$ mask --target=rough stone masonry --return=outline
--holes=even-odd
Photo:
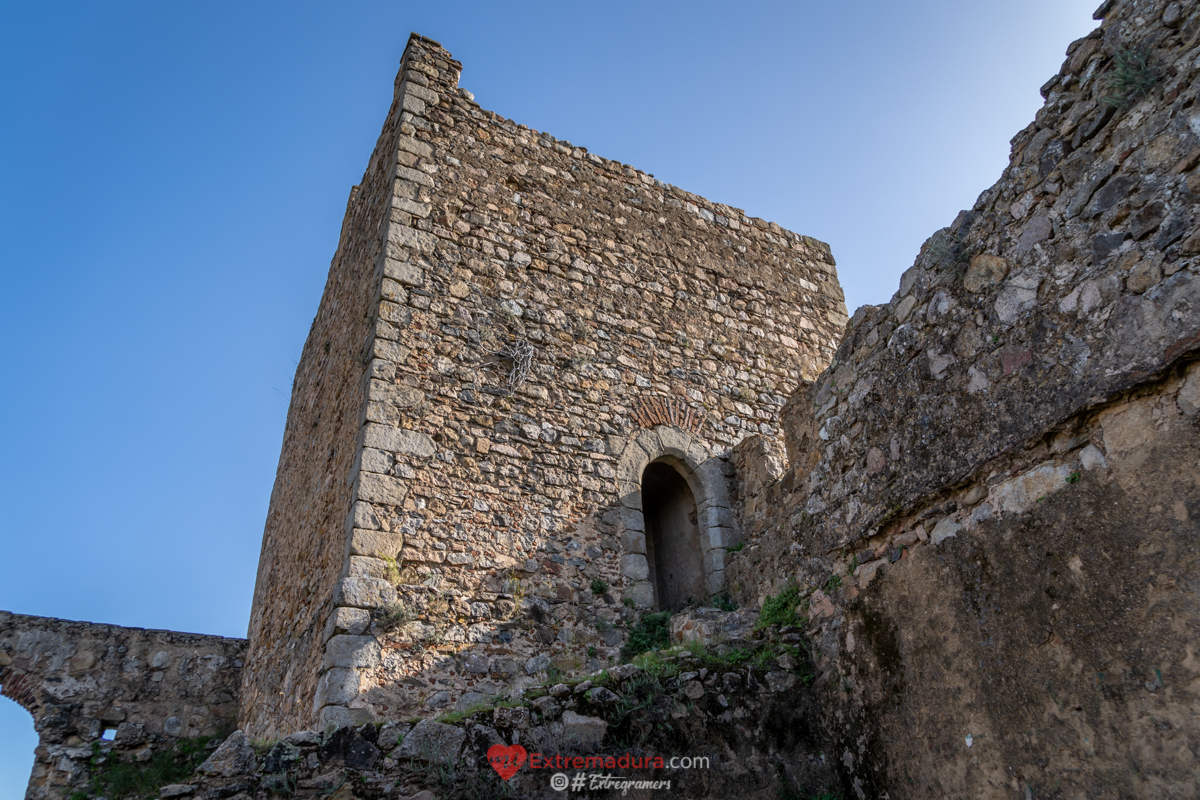
[[[1034,122],[1013,139],[1012,160],[998,183],[925,244],[891,302],[845,315],[829,248],[482,110],[457,83],[461,67],[436,43],[413,35],[404,54],[392,107],[362,183],[352,191],[341,238],[299,368],[263,544],[248,643],[0,615],[0,684],[36,716],[42,740],[30,798],[95,793],[95,758],[134,759],[171,751],[227,720],[242,661],[237,727],[189,783],[165,787],[162,797],[381,796],[388,792],[500,792],[484,756],[489,745],[563,740],[594,751],[633,738],[645,747],[698,748],[755,766],[687,785],[691,795],[833,792],[843,797],[1195,797],[1200,783],[1200,559],[1200,105],[1200,18],[1195,1],[1105,0],[1095,32],[1071,45]],[[677,641],[706,641],[707,651],[663,654],[658,664],[614,666],[629,629],[644,611],[684,605],[670,626]],[[209,655],[223,666],[195,686],[178,682]],[[754,607],[793,621],[759,627]],[[538,797],[546,786],[523,774],[520,789]],[[733,599],[738,612],[702,607]],[[99,741],[112,723],[120,743]]]

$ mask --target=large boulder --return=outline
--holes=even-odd
[[[371,742],[366,739],[359,730],[354,727],[347,726],[338,729],[332,733],[322,746],[322,755],[324,759],[340,759],[346,767],[357,769],[372,769],[380,755],[380,750]]]
[[[401,757],[417,759],[433,763],[448,764],[457,761],[466,737],[465,731],[457,727],[427,719],[418,723],[404,738],[399,747],[398,752]]]
[[[244,732],[235,730],[198,769],[200,773],[229,777],[252,773],[256,770],[256,760],[250,741]]]
[[[607,730],[607,722],[599,718],[581,715],[567,709],[563,714],[562,718],[563,732],[562,737],[564,745],[575,747],[585,751],[593,750],[599,747]]]

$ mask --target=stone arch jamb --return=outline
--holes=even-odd
[[[628,592],[638,607],[647,608],[654,604],[654,591],[649,579],[641,488],[642,475],[650,463],[661,460],[670,464],[686,479],[696,501],[705,587],[710,598],[724,591],[727,548],[740,541],[740,532],[731,505],[728,462],[711,454],[701,440],[686,430],[675,426],[662,425],[652,429],[644,429],[627,441],[617,460],[617,481],[621,515],[622,573],[631,582]]]

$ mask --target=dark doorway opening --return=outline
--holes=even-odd
[[[660,610],[673,609],[700,602],[704,599],[704,584],[703,563],[697,519],[697,509],[693,493],[682,475],[667,462],[654,462],[647,466],[642,479],[642,500],[646,531],[646,544],[649,578],[655,592],[655,607]]]

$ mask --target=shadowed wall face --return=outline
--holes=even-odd
[[[650,567],[650,579],[655,588],[657,609],[666,609],[701,601],[706,595],[695,499],[685,479],[669,464],[657,462],[648,466],[643,477],[643,507],[647,531],[647,554]]]

